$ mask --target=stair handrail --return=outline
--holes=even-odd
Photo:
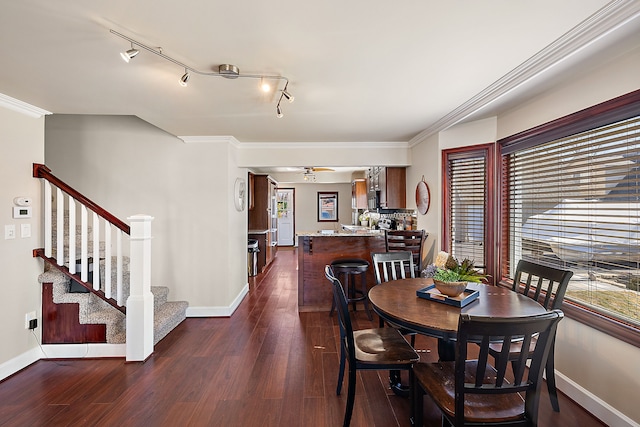
[[[130,236],[130,226],[88,198],[60,179],[51,173],[51,169],[42,164],[33,163],[33,177],[46,179],[60,189],[89,208],[103,218],[107,220],[112,224]]]

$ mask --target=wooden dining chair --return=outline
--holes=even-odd
[[[543,369],[555,336],[558,322],[564,317],[562,311],[554,310],[539,315],[502,318],[483,316],[472,316],[466,313],[460,314],[455,353],[455,362],[417,363],[410,372],[412,379],[412,413],[415,426],[423,426],[423,395],[428,394],[443,414],[442,426],[447,422],[454,427],[488,425],[536,427]],[[519,353],[512,381],[508,381],[505,376],[511,357],[508,344],[516,336],[521,337],[525,349],[531,348],[533,352],[525,351]],[[493,365],[488,363],[490,343],[498,341],[507,343]],[[477,359],[468,359],[468,344],[474,342],[480,347]],[[530,368],[526,369],[525,362],[531,358]]]
[[[371,253],[374,270],[374,274],[376,285],[393,280],[403,279],[407,278],[407,273],[410,278],[415,278],[415,272],[412,252],[408,251],[399,251],[397,252]],[[389,377],[390,386],[396,395],[408,396],[409,391],[409,387],[402,384],[400,371],[396,370],[391,370]],[[409,336],[411,345],[415,349],[416,333],[400,326],[387,321],[387,325],[396,329],[404,336]],[[379,327],[384,327],[385,321],[379,316]]]
[[[517,266],[515,276],[513,281],[512,290],[534,299],[544,306],[547,310],[560,309],[570,280],[574,272],[559,269],[523,260],[520,260]],[[555,339],[551,346],[550,353],[546,363],[545,369],[547,386],[553,410],[559,413],[559,405],[555,377],[554,351],[555,345]],[[516,339],[510,346],[510,353],[513,360],[514,370],[516,369],[516,358],[520,354],[522,342]],[[497,357],[502,352],[502,346],[494,343],[489,349],[492,356]]]
[[[399,251],[397,252],[380,252],[371,254],[374,271],[374,276],[376,281],[376,285],[392,280],[405,279],[408,271],[410,278],[415,278],[415,272],[412,252],[408,251]],[[400,330],[403,335],[411,335],[411,345],[415,346],[415,333],[402,328],[396,325],[390,324],[392,326]],[[380,317],[379,322],[380,327],[384,327],[384,320]]]
[[[325,268],[325,276],[331,283],[333,287],[333,293],[338,314],[338,320],[340,332],[340,363],[338,381],[336,392],[340,396],[344,377],[345,361],[349,364],[348,379],[348,392],[343,426],[348,427],[350,423],[354,406],[357,370],[411,370],[412,365],[419,360],[419,356],[400,333],[395,328],[385,328],[353,330],[346,296],[340,282],[336,277],[331,267],[328,264]]]
[[[419,277],[422,268],[423,246],[427,236],[424,230],[385,230],[385,246],[387,252],[405,251],[409,251],[412,253],[415,272],[416,277]]]

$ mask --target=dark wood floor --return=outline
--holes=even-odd
[[[231,318],[189,318],[157,345],[151,358],[145,363],[126,363],[121,359],[99,360],[42,360],[0,383],[0,426],[306,426],[331,427],[341,425],[346,397],[335,395],[338,361],[336,348],[337,326],[327,312],[297,313],[297,258],[293,250],[280,250],[272,269],[254,279],[257,288],[251,291]],[[370,371],[359,374],[352,426],[409,426],[409,400],[393,395],[387,386],[387,373]],[[553,413],[546,393],[541,397],[540,426],[575,426],[586,427],[603,425],[563,395],[560,399],[561,413]],[[419,336],[416,348],[433,350],[421,356],[424,361],[435,361],[435,343],[431,338]],[[425,411],[429,426],[440,426],[439,415],[427,401]],[[372,323],[359,310],[354,317],[358,328],[371,327]]]

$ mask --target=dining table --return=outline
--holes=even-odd
[[[445,303],[443,299],[428,299],[418,296],[417,291],[433,286],[433,278],[408,278],[385,282],[375,286],[368,293],[369,300],[373,309],[383,320],[412,332],[434,337],[438,339],[438,353],[440,361],[450,361],[455,359],[455,342],[460,314],[465,313],[477,316],[502,317],[512,317],[543,314],[547,310],[535,300],[504,287],[480,283],[467,283],[467,289],[476,298],[463,307]]]

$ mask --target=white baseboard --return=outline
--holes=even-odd
[[[186,317],[229,317],[233,314],[249,291],[249,286],[248,282],[232,303],[227,307],[188,307],[186,313]]]
[[[61,344],[43,345],[42,347],[45,354],[42,358],[50,359],[65,358],[97,358],[126,357],[126,344],[108,344],[101,343],[97,344]]]
[[[24,353],[0,365],[0,381],[16,373],[41,359],[90,358],[125,357],[126,353],[126,344],[56,344],[54,345],[42,345],[42,347],[35,347]]]
[[[30,365],[34,363],[43,357],[39,347],[35,347],[24,353],[1,364],[0,365],[0,381],[12,375]]]
[[[628,417],[607,403],[556,370],[555,372],[556,380],[556,385],[559,391],[566,395],[574,401],[607,425],[621,427],[640,427],[638,423]]]

